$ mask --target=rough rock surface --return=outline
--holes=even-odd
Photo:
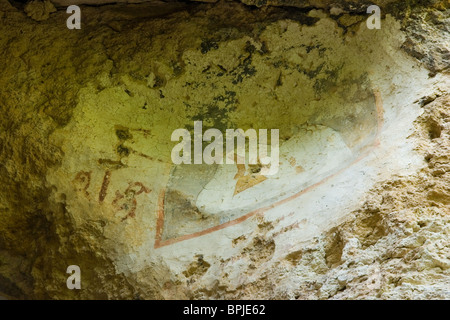
[[[403,7],[410,4],[420,3],[420,1],[379,0],[361,0],[357,1],[347,0],[241,0],[239,1],[249,6],[262,7],[277,6],[281,7],[310,8],[323,9],[328,11],[333,14],[338,15],[346,12],[359,13],[365,13],[369,5],[378,5],[380,8],[389,10],[395,7]],[[132,3],[155,2],[159,0],[75,0],[51,0],[56,6],[64,6],[66,7],[73,4],[79,4],[98,5],[116,3]],[[444,2],[439,0],[428,0],[420,4],[425,5],[434,6],[438,8],[442,8]],[[199,2],[214,3],[220,0],[193,0],[191,1]],[[170,3],[172,1],[165,1]]]
[[[51,13],[56,12],[56,9],[53,4],[49,1],[48,0],[44,1],[35,0],[29,2],[25,5],[24,10],[27,14],[31,18],[36,21],[42,21],[48,19]]]
[[[259,298],[304,299],[450,299],[450,265],[449,214],[450,186],[448,182],[450,154],[450,97],[448,93],[423,98],[424,113],[416,122],[418,130],[415,135],[420,142],[419,148],[428,165],[412,176],[395,178],[378,184],[367,195],[363,206],[348,217],[348,221],[315,238],[310,244],[290,253],[274,268],[258,275],[257,280],[234,292],[213,292],[213,298],[252,298],[257,294]],[[254,233],[264,238],[268,227],[264,225]],[[211,293],[200,290],[198,297],[207,298]],[[227,284],[221,283],[222,287],[227,288]]]
[[[448,89],[449,44],[449,8],[446,0],[423,6],[397,6],[384,2],[393,12],[383,20],[383,28],[375,35],[365,28],[365,15],[326,12],[330,8],[308,1],[307,10],[272,8],[257,10],[234,3],[184,5],[103,6],[98,8],[83,8],[82,30],[65,29],[66,12],[56,12],[43,22],[34,21],[4,0],[0,0],[0,47],[5,49],[0,62],[0,106],[3,115],[0,119],[0,293],[15,298],[107,298],[111,299],[202,298],[377,299],[408,298],[450,298],[450,244],[449,239],[450,101]],[[169,178],[170,132],[200,118],[212,127],[292,127],[298,122],[306,135],[321,127],[334,128],[348,145],[356,144],[358,136],[346,129],[355,121],[344,108],[354,99],[373,108],[374,85],[384,94],[386,112],[411,123],[387,123],[387,132],[398,133],[405,148],[415,147],[412,172],[370,173],[360,192],[352,189],[348,207],[333,206],[326,212],[338,211],[334,220],[319,227],[296,215],[303,211],[294,205],[256,215],[236,227],[159,249],[155,244],[160,193]],[[73,264],[82,268],[82,291],[66,289],[66,267]],[[386,158],[386,168],[394,168],[410,160],[375,153],[375,158]],[[308,101],[300,111],[290,108],[299,101]],[[407,102],[406,115],[400,112],[401,99]],[[374,127],[361,112],[361,124]],[[282,138],[288,141],[292,132],[282,130]],[[348,121],[346,126],[332,122],[335,118]],[[380,135],[381,145],[391,137]],[[410,126],[416,129],[406,138]],[[424,113],[413,122],[422,109]]]

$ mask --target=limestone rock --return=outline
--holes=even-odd
[[[235,2],[167,6],[144,3],[139,5],[83,7],[83,30],[65,30],[67,15],[63,10],[36,24],[4,0],[0,0],[0,11],[7,19],[0,26],[0,47],[5,48],[0,64],[0,107],[3,111],[0,121],[0,296],[18,298],[73,299],[251,298],[284,299],[385,299],[450,298],[449,223],[450,117],[448,59],[448,6],[407,6],[408,11],[394,10],[383,18],[381,30],[369,30],[365,23],[367,14],[330,14],[329,7],[294,10],[271,6],[258,10]],[[205,128],[280,129],[280,171],[274,178],[257,175],[262,166],[176,165],[171,161],[171,133],[178,128],[193,130],[194,121],[202,120]],[[68,265],[80,265],[82,290],[70,290],[65,287]],[[421,34],[426,44],[420,45]]]
[[[43,0],[45,1],[37,0],[32,0],[26,4],[24,10],[29,17],[36,21],[43,21],[48,19],[51,13],[56,12],[56,9],[53,4],[50,0]]]

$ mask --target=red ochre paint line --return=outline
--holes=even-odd
[[[240,223],[245,221],[256,214],[263,214],[269,210],[293,200],[315,189],[319,186],[337,176],[366,157],[373,149],[379,146],[379,136],[384,122],[383,109],[380,91],[376,88],[374,92],[377,115],[377,133],[371,148],[365,152],[347,166],[318,182],[289,197],[262,208],[257,209],[231,221],[194,233],[167,240],[161,240],[164,223],[164,205],[165,187],[160,194],[158,206],[158,213],[157,228],[154,247],[155,249],[174,244],[183,241],[195,238],[223,229]]]
[[[156,231],[155,248],[157,243],[159,244],[161,241],[162,232],[164,221],[164,203],[165,193],[165,189],[164,187],[160,193],[158,200],[158,215],[157,220]]]
[[[99,195],[99,202],[103,202],[107,194],[107,190],[109,185],[111,176],[111,172],[108,170],[106,170],[104,177]]]

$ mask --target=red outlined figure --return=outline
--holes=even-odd
[[[339,175],[350,167],[359,162],[367,156],[376,148],[380,145],[379,137],[384,123],[384,111],[380,92],[377,88],[373,90],[376,108],[376,120],[377,126],[376,131],[376,135],[371,145],[356,159],[343,168],[320,181],[310,186],[287,198],[277,201],[272,204],[252,211],[233,220],[193,233],[184,235],[174,238],[163,240],[162,237],[164,226],[164,214],[165,198],[166,188],[162,189],[159,195],[158,203],[156,227],[156,233],[154,247],[159,248],[186,240],[195,238],[223,229],[240,223],[255,215],[261,215],[269,210],[293,200],[313,190],[333,178]],[[243,167],[239,168],[238,173],[241,177],[243,173]]]

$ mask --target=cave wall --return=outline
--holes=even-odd
[[[379,33],[366,29],[365,2],[331,1],[245,3],[262,9],[231,2],[215,4],[144,4],[129,6],[83,7],[83,29],[78,31],[65,29],[66,12],[52,9],[43,21],[35,21],[22,9],[0,0],[0,47],[5,48],[1,63],[1,148],[0,291],[11,298],[107,298],[111,299],[202,298],[402,298],[429,297],[448,298],[448,184],[445,180],[448,174],[448,1],[435,1],[424,4],[388,1],[378,3],[389,12]],[[366,107],[376,113],[376,87],[382,99],[387,122],[385,134],[379,136],[381,145],[390,146],[359,163],[354,172],[365,172],[360,184],[350,184],[361,176],[351,173],[326,182],[330,185],[297,201],[251,217],[242,223],[207,235],[157,248],[160,192],[171,178],[168,137],[174,129],[188,125],[200,118],[213,127],[300,127],[300,132],[335,130],[345,143],[356,140],[342,119]],[[66,289],[67,265],[81,265],[83,290]],[[330,186],[341,182],[336,202],[329,209],[311,205],[337,191]],[[365,122],[369,128],[377,128],[376,115]],[[183,233],[175,228],[163,240]],[[295,133],[282,130],[282,139],[287,139]],[[362,105],[342,108],[359,99]],[[275,6],[293,6],[303,10],[279,8]]]

